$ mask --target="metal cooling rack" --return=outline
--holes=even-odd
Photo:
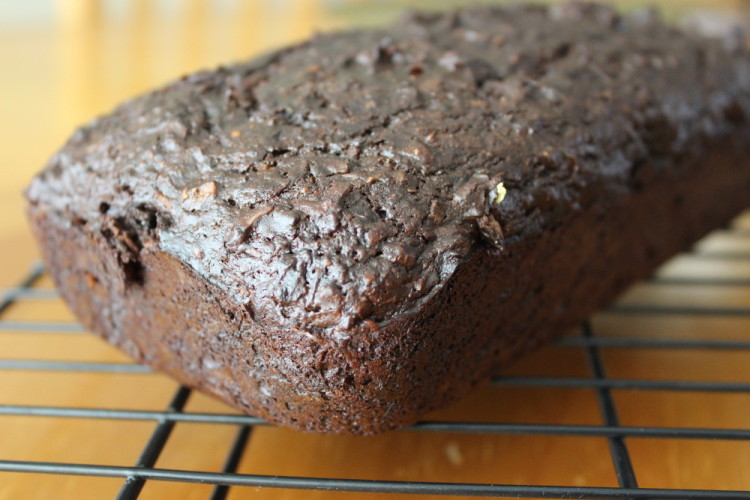
[[[558,340],[559,345],[584,351],[591,377],[502,377],[492,382],[498,386],[564,388],[581,388],[595,391],[603,425],[580,425],[484,423],[457,421],[424,421],[402,432],[548,435],[553,436],[598,437],[607,439],[619,487],[583,487],[542,485],[474,484],[443,482],[387,481],[368,479],[348,479],[241,474],[236,472],[255,427],[269,425],[256,417],[230,414],[201,413],[184,411],[191,392],[189,388],[179,386],[163,411],[146,411],[40,406],[0,405],[0,426],[4,416],[151,421],[157,424],[133,467],[10,460],[0,460],[0,470],[42,474],[93,476],[121,478],[123,483],[116,499],[136,499],[147,481],[172,481],[215,485],[209,498],[215,500],[226,498],[231,487],[258,487],[379,493],[423,494],[465,496],[555,498],[592,498],[749,499],[750,491],[641,488],[627,446],[628,438],[645,438],[750,441],[750,418],[743,429],[621,426],[612,390],[687,391],[750,394],[750,383],[698,381],[672,381],[608,378],[601,350],[611,348],[676,349],[726,351],[750,351],[750,331],[746,341],[700,340],[673,338],[599,337],[588,322],[580,328],[579,335]],[[155,464],[176,425],[187,422],[235,426],[236,433],[221,472],[156,468]],[[17,287],[7,290],[0,302],[0,332],[50,332],[69,334],[85,331],[79,325],[70,323],[2,320],[3,313],[16,303],[26,300],[51,300],[57,298],[56,291],[32,288],[45,272],[38,264]],[[37,372],[150,373],[149,367],[134,364],[0,359],[0,369]],[[750,317],[750,307],[663,306],[652,304],[629,305],[621,303],[610,310],[622,315],[702,315],[714,317]],[[699,285],[726,287],[750,287],[750,278],[703,278],[656,276],[652,282],[689,287]],[[700,252],[691,254],[693,258],[725,261],[750,260],[750,252]],[[732,230],[732,237],[750,238],[750,228]]]

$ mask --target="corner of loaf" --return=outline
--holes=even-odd
[[[390,28],[323,35],[258,60],[189,75],[167,86],[131,100],[78,130],[27,188],[28,215],[51,276],[82,323],[136,359],[243,410],[278,424],[312,431],[372,434],[409,425],[430,411],[458,398],[501,366],[558,335],[616,297],[621,290],[750,204],[750,126],[750,59],[745,48],[684,33],[653,18],[621,15],[607,7],[571,2],[557,7],[478,7],[437,14],[414,14]]]

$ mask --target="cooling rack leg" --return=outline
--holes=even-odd
[[[638,487],[637,481],[630,457],[623,438],[619,436],[613,436],[608,438],[614,467],[620,487],[629,489]],[[610,389],[607,385],[602,385],[597,388],[598,401],[605,425],[613,427],[619,427],[619,419]],[[587,346],[587,358],[592,375],[595,380],[607,381],[607,377],[599,350],[596,344],[592,342]],[[586,322],[581,329],[584,337],[591,339],[594,335],[590,322]]]
[[[9,290],[0,300],[0,314],[4,313],[18,298],[24,291],[30,288],[41,278],[44,273],[44,269],[42,263],[38,263],[33,265],[28,275],[18,284],[16,288]]]
[[[222,470],[223,473],[235,473],[247,445],[252,429],[250,426],[242,425],[239,429]],[[229,491],[229,486],[225,485],[215,485],[209,500],[225,500]]]
[[[161,420],[157,426],[150,438],[147,442],[135,466],[137,469],[149,469],[154,466],[166,443],[174,427],[175,422],[171,420]],[[116,497],[117,500],[130,500],[137,499],[145,483],[145,479],[139,475],[128,476],[123,486]],[[180,386],[171,401],[167,409],[168,412],[182,412],[187,401],[191,393],[191,389]]]

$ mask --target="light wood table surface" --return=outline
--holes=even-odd
[[[77,125],[111,108],[120,101],[187,72],[250,56],[337,26],[383,23],[408,2],[343,1],[188,1],[182,2],[61,0],[50,4],[49,21],[0,28],[0,289],[15,286],[38,257],[22,213],[21,189]],[[275,428],[256,427],[238,469],[241,473],[403,480],[587,486],[617,486],[606,438],[397,432],[369,438],[311,435]],[[0,460],[23,460],[132,466],[156,424],[152,421],[92,420],[0,415]],[[0,405],[35,405],[147,410],[164,410],[177,385],[156,374],[105,374],[0,370]],[[626,442],[641,487],[750,489],[750,441],[628,438]],[[429,416],[433,418],[492,422],[602,425],[596,391],[589,388],[551,388],[483,387],[458,404]],[[612,391],[622,425],[750,429],[750,392]],[[612,378],[750,383],[750,350],[630,349],[603,348],[604,367]],[[750,341],[750,317],[732,317],[599,314],[592,323],[598,336]],[[91,335],[0,330],[0,360],[128,362],[125,356]],[[156,467],[218,472],[237,429],[231,425],[178,423]],[[0,499],[113,499],[122,484],[121,479],[10,473],[0,472]],[[645,283],[634,288],[623,299],[625,303],[750,308],[750,287],[683,286]],[[553,345],[513,366],[505,375],[590,377],[583,349]],[[700,259],[681,256],[663,270],[665,276],[750,278],[750,259]],[[23,300],[0,315],[2,321],[75,321],[60,300]],[[229,499],[381,498],[376,495],[231,488]],[[148,481],[140,499],[207,499],[211,486]],[[750,253],[750,237],[737,237],[719,231],[699,246],[701,250]],[[737,9],[742,1],[663,2],[670,15],[689,6]],[[192,394],[185,411],[226,413],[233,411],[201,395]],[[736,223],[750,233],[750,215]],[[37,287],[52,287],[44,277]],[[431,2],[442,6],[461,2]]]

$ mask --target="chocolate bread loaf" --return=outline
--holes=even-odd
[[[440,14],[413,14],[389,29],[325,34],[257,60],[192,75],[125,104],[79,129],[27,188],[28,213],[48,267],[61,292],[83,324],[138,360],[250,413],[276,423],[313,431],[370,434],[411,424],[428,411],[455,400],[498,368],[576,324],[664,261],[750,204],[750,58],[740,38],[708,40],[669,26],[649,15],[621,16],[609,8],[587,3],[550,7],[475,8]]]

